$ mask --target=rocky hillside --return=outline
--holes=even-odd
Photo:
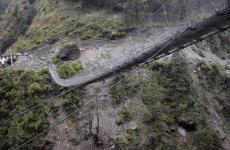
[[[187,48],[180,52],[166,57],[145,66],[134,75],[130,77],[88,107],[40,137],[27,144],[23,149],[88,150],[92,149],[101,150],[168,150],[230,150],[230,40],[230,33],[227,31]],[[3,41],[0,45],[1,54],[7,53],[11,45],[13,52],[24,52],[24,56],[17,59],[14,70],[6,66],[0,67],[0,149],[15,149],[20,145],[41,132],[54,123],[62,119],[109,87],[123,77],[130,71],[115,75],[112,78],[72,90],[58,86],[51,80],[46,67],[46,61],[52,58],[58,72],[62,78],[69,78],[82,70],[89,61],[96,60],[106,50],[119,43],[119,39],[131,31],[147,16],[165,2],[164,0],[47,0],[16,0],[1,14],[0,23],[0,37]],[[7,121],[2,122],[7,116],[17,114],[38,104],[43,104],[35,109]]]
[[[0,33],[1,31],[0,39],[4,39],[4,43],[0,47],[1,52],[4,53],[10,45],[13,45],[13,52],[19,51],[20,52],[38,48],[47,44],[52,44],[65,38],[79,38],[84,40],[89,38],[104,39],[115,39],[123,37],[126,33],[130,31],[151,12],[158,8],[163,1],[154,1],[150,0],[141,2],[137,1],[134,2],[130,1],[120,1],[116,3],[112,1],[89,1],[59,0],[49,0],[51,1],[43,0],[15,0],[6,11],[1,18],[0,23]],[[132,13],[136,11],[135,17]],[[153,9],[148,5],[152,4]]]

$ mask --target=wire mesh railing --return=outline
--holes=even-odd
[[[129,62],[138,57],[144,53],[150,50],[155,46],[166,41],[174,36],[178,32],[190,26],[193,26],[216,14],[217,11],[223,10],[226,6],[227,0],[198,0],[170,0],[161,7],[148,18],[137,28],[120,41],[119,44],[109,50],[101,57],[95,61],[89,62],[85,69],[81,72],[74,76],[68,79],[60,79],[56,73],[52,70],[51,66],[49,70],[54,81],[63,86],[67,86],[80,85],[96,79],[109,73],[113,72],[113,70],[124,64]]]

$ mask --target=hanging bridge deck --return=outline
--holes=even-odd
[[[152,56],[155,55],[154,59],[160,58],[177,51],[202,40],[212,35],[217,33],[222,32],[228,29],[230,25],[230,8],[225,5],[225,0],[220,5],[220,0],[213,0],[213,2],[206,4],[206,1],[200,9],[195,9],[195,7],[190,9],[186,9],[186,4],[182,4],[178,7],[182,9],[180,14],[176,19],[169,15],[170,10],[167,10],[171,4],[167,4],[161,8],[151,16],[142,24],[134,31],[125,38],[121,44],[110,51],[103,57],[89,64],[83,71],[76,75],[68,79],[60,79],[56,72],[53,71],[52,64],[49,65],[49,71],[52,78],[57,84],[65,87],[72,86],[79,86],[87,84],[109,77],[114,74],[114,68],[118,72],[122,71],[134,65],[141,63]],[[216,6],[221,7],[217,12]],[[204,12],[205,7],[208,9]],[[180,15],[185,14],[183,17]],[[192,10],[196,10],[196,12]],[[119,55],[117,54],[119,51]]]

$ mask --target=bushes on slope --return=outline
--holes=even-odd
[[[83,67],[81,63],[73,62],[65,62],[67,63],[63,63],[58,70],[58,72],[61,78],[62,78],[66,79],[71,77],[75,75],[84,69],[83,68]]]

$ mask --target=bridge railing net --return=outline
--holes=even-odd
[[[119,44],[109,50],[101,57],[95,61],[89,63],[84,70],[75,76],[69,79],[68,84],[74,84],[73,80],[78,80],[78,84],[80,85],[104,75],[107,74],[122,65],[136,58],[146,52],[150,50],[155,46],[165,42],[171,38],[176,34],[182,30],[189,26],[193,26],[201,22],[215,14],[218,11],[223,10],[226,6],[226,0],[170,0],[161,7],[148,18],[137,28],[120,41]]]

